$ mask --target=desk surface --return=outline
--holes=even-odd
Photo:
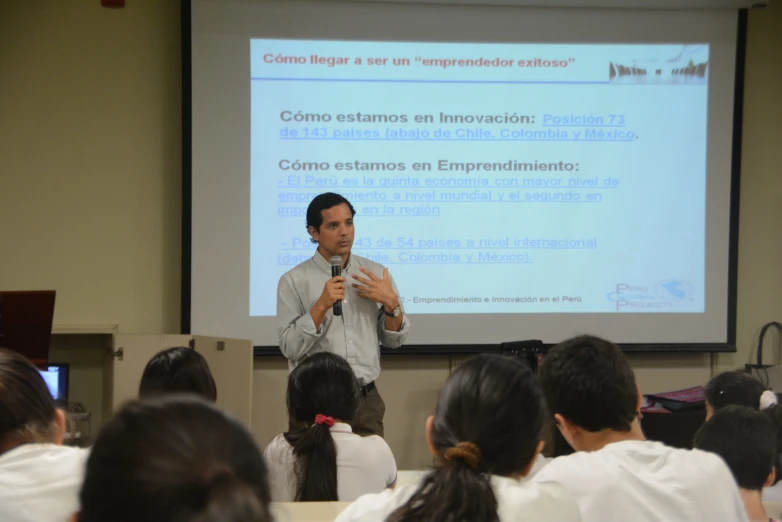
[[[272,512],[277,522],[331,522],[351,503],[345,502],[303,502],[301,503],[272,503]],[[764,506],[771,517],[778,519],[782,513],[782,503],[776,502],[763,502]]]
[[[345,502],[285,502],[283,503],[272,503],[272,513],[276,522],[331,522],[351,503]]]
[[[351,503],[347,502],[281,502],[272,504],[272,511],[275,517],[275,522],[331,522]],[[426,471],[408,470],[399,470],[397,477],[397,487],[401,487],[415,484]]]
[[[287,502],[285,503],[272,503],[272,511],[276,522],[331,522],[351,503],[347,502],[303,502],[299,503]],[[769,516],[778,519],[782,518],[782,502],[764,502],[763,504]],[[421,474],[423,472],[413,472],[407,471],[405,479],[412,479]]]

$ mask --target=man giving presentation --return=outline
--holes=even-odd
[[[308,206],[306,217],[307,230],[317,249],[312,258],[296,266],[281,277],[278,286],[276,319],[281,351],[288,358],[290,370],[310,354],[326,351],[345,357],[353,369],[361,385],[362,400],[359,412],[351,423],[354,432],[363,435],[383,435],[383,420],[385,406],[374,382],[380,374],[380,345],[395,349],[403,345],[410,328],[410,322],[401,305],[398,292],[387,268],[375,262],[351,253],[354,237],[354,208],[343,196],[333,193],[323,193],[314,198]],[[340,268],[341,275],[332,276],[332,264]]]

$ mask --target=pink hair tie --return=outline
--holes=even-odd
[[[329,427],[333,427],[335,423],[335,421],[333,417],[326,416],[321,414],[317,414],[315,417],[315,424],[316,424],[320,425],[325,424]]]

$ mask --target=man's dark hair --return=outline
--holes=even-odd
[[[316,196],[310,203],[307,209],[306,218],[306,226],[308,231],[310,226],[318,231],[323,223],[322,211],[332,208],[341,204],[346,204],[350,210],[352,216],[355,216],[355,210],[351,203],[346,198],[336,193],[328,192]],[[318,242],[311,238],[312,243]]]
[[[595,432],[605,429],[628,432],[637,412],[637,390],[634,375],[625,356],[615,344],[597,337],[585,335],[569,339],[554,347],[544,358],[540,368],[540,379],[546,401],[551,414],[560,414],[569,421],[590,432]]]
[[[773,468],[777,455],[777,432],[771,420],[762,412],[743,406],[727,406],[716,411],[712,418],[701,427],[695,436],[694,444],[696,448],[715,453],[724,460],[730,469],[739,487],[749,490],[761,491]]]
[[[174,394],[193,394],[214,403],[217,397],[216,385],[207,362],[201,354],[188,347],[174,347],[159,352],[149,361],[144,370],[139,387],[139,398],[144,399]]]
[[[706,399],[715,412],[720,409],[730,405],[735,405],[747,407],[757,410],[760,408],[760,398],[765,388],[759,380],[747,373],[739,371],[729,371],[720,374],[710,380],[704,388],[704,392]]]

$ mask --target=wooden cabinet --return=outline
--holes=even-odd
[[[66,363],[70,365],[69,402],[82,404],[92,417],[91,434],[85,434],[84,444],[89,444],[100,428],[118,408],[128,401],[137,398],[140,379],[147,362],[159,351],[176,346],[190,347],[203,355],[208,362],[216,383],[218,397],[217,404],[231,413],[250,429],[252,425],[253,346],[251,341],[214,337],[183,335],[142,335],[118,333],[114,327],[54,327],[49,360],[53,363]]]

